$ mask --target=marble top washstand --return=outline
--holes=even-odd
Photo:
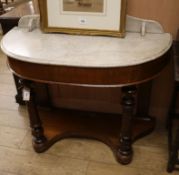
[[[19,22],[19,26],[14,28],[4,36],[1,42],[1,47],[3,51],[8,57],[8,64],[12,71],[19,77],[22,82],[21,88],[26,95],[24,99],[27,104],[32,131],[33,139],[33,146],[36,152],[43,152],[56,142],[61,139],[69,137],[84,137],[96,139],[101,141],[108,145],[113,151],[118,161],[123,164],[127,164],[131,162],[133,153],[132,144],[135,140],[149,133],[154,129],[155,123],[153,118],[146,118],[147,114],[142,118],[133,117],[135,104],[136,85],[152,79],[162,71],[169,61],[169,52],[172,42],[172,38],[170,34],[164,32],[162,26],[156,22],[127,16],[126,33],[125,38],[120,38],[100,36],[82,36],[62,34],[50,34],[42,33],[39,27],[39,15],[35,16],[25,16]],[[88,115],[81,112],[65,112],[62,110],[55,111],[50,102],[49,92],[46,93],[47,100],[53,110],[49,111],[43,111],[39,107],[40,105],[37,99],[38,91],[36,88],[36,83],[42,83],[46,90],[49,84],[52,86],[59,84],[75,85],[79,86],[112,87],[122,87],[122,98],[121,103],[123,111],[122,115],[103,115],[96,117],[98,114]]]

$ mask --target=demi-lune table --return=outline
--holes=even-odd
[[[150,133],[154,127],[154,118],[140,118],[134,117],[135,110],[136,92],[139,84],[152,79],[157,76],[169,61],[169,51],[172,41],[171,35],[163,32],[160,25],[152,21],[144,21],[130,17],[128,17],[126,30],[127,30],[125,38],[120,38],[97,36],[82,36],[62,34],[48,34],[42,33],[38,26],[38,17],[33,17],[36,21],[37,26],[28,28],[29,21],[31,17],[25,17],[20,22],[18,27],[14,28],[4,36],[1,42],[1,47],[3,51],[8,57],[8,64],[13,73],[22,79],[23,93],[23,97],[27,104],[32,132],[34,149],[38,152],[43,152],[56,142],[61,139],[69,137],[81,137],[97,139],[108,145],[113,151],[118,161],[123,164],[127,164],[131,162],[133,153],[132,146],[132,142],[146,134]],[[68,84],[76,86],[93,86],[99,88],[103,87],[108,88],[122,87],[123,96],[121,101],[122,111],[122,115],[106,114],[79,111],[75,111],[55,108],[51,105],[45,109],[38,104],[36,86],[37,81],[44,84]],[[142,34],[140,26],[148,26],[148,28],[142,28]],[[130,26],[135,22],[135,27]],[[49,102],[51,97],[48,93]]]

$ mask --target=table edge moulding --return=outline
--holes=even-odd
[[[162,26],[158,23],[154,21],[141,19],[129,16],[127,16],[126,31],[126,38],[122,38],[95,36],[84,36],[60,34],[43,34],[39,28],[39,15],[23,16],[19,22],[19,26],[14,28],[4,36],[1,42],[1,48],[8,58],[8,64],[13,73],[20,77],[22,81],[24,96],[28,109],[33,139],[33,145],[36,152],[43,152],[59,140],[69,137],[82,137],[96,139],[105,143],[112,149],[117,160],[123,164],[127,164],[131,162],[133,154],[132,143],[137,139],[149,133],[154,129],[155,121],[153,118],[140,118],[134,117],[135,110],[136,92],[139,84],[152,79],[159,74],[169,61],[169,52],[172,42],[172,38],[170,34],[164,32]],[[48,110],[41,107],[36,99],[36,82],[47,84],[63,84],[81,86],[90,86],[108,88],[122,87],[122,98],[121,102],[122,110],[122,115],[112,114],[106,114],[60,109],[53,108],[50,104]]]

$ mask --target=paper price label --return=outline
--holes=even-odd
[[[30,89],[26,88],[23,88],[22,92],[23,100],[25,101],[29,101],[30,99]]]
[[[86,18],[82,17],[79,18],[79,23],[83,25],[87,24],[87,22]]]

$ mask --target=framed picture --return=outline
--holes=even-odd
[[[125,29],[126,7],[126,0],[39,0],[40,13],[41,17],[41,29],[45,32],[56,32],[72,34],[95,35],[105,35],[110,36],[125,37]]]

